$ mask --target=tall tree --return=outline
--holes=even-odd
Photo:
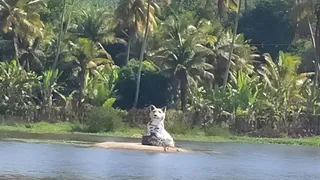
[[[145,25],[146,21],[145,6],[144,0],[120,0],[118,6],[115,11],[115,17],[117,20],[119,25],[127,35],[128,39],[127,43],[127,47],[125,64],[126,66],[130,58],[130,52],[131,46],[139,32],[141,32],[143,25]],[[148,26],[152,27],[155,23],[155,19],[154,14],[156,12],[150,12],[150,25]]]
[[[59,35],[57,41],[55,57],[53,64],[51,68],[52,72],[53,72],[51,76],[48,88],[45,92],[43,106],[44,110],[43,113],[45,113],[49,116],[49,120],[51,115],[50,111],[52,104],[52,86],[54,83],[57,66],[58,61],[60,53],[60,46],[63,34],[63,26],[65,17],[67,2],[67,0],[64,0],[63,3],[63,7],[61,15],[60,24],[60,30]]]
[[[180,89],[181,110],[186,110],[187,100],[187,94],[191,86],[197,86],[197,82],[201,82],[201,79],[206,79],[206,82],[213,82],[214,77],[210,70],[214,67],[206,62],[208,55],[213,53],[211,49],[207,48],[201,44],[201,39],[199,36],[197,28],[195,26],[189,25],[190,21],[190,17],[186,18],[176,17],[170,17],[164,24],[164,26],[162,30],[163,34],[161,37],[163,41],[160,45],[159,49],[152,53],[152,59],[161,69],[162,67],[162,72],[172,78],[174,81],[173,85],[177,94]]]
[[[44,2],[40,0],[36,1],[26,0],[17,0],[13,1],[5,0],[0,0],[0,5],[3,7],[0,9],[1,13],[0,19],[1,23],[1,30],[5,33],[9,33],[13,41],[14,49],[14,59],[19,60],[21,54],[20,49],[23,49],[29,51],[31,50],[33,46],[37,46],[37,41],[43,37],[44,23],[41,21],[40,16],[37,12],[41,8],[45,6]]]
[[[240,15],[241,5],[241,0],[239,0],[238,3],[238,8],[236,13],[237,13],[234,26],[233,36],[231,45],[230,49],[229,56],[228,60],[227,65],[224,76],[223,89],[225,90],[226,87],[229,74],[230,67],[232,54],[233,53],[235,41],[237,33],[238,24]]]
[[[136,90],[135,97],[133,105],[133,108],[136,108],[138,101],[140,87],[141,73],[142,66],[142,62],[144,55],[144,54],[146,47],[145,47],[146,45],[148,34],[149,27],[150,11],[151,0],[148,0],[147,13],[146,24],[145,28],[145,32],[144,36],[140,53],[139,62],[139,68],[137,74],[137,79]]]
[[[228,10],[235,11],[236,11],[237,13],[239,4],[238,1],[240,0],[218,0],[217,3],[218,9],[218,13],[221,20],[223,16]]]
[[[85,95],[84,91],[87,83],[86,83],[88,79],[87,74],[88,76],[88,69],[96,68],[97,66],[102,65],[109,65],[113,64],[112,59],[111,59],[109,54],[103,49],[103,47],[97,45],[91,40],[87,38],[78,38],[75,42],[70,44],[70,49],[74,58],[80,70],[78,74],[79,75],[80,85],[78,93],[79,91],[78,107],[81,107],[82,103],[84,100],[84,95]]]
[[[258,72],[263,77],[265,85],[264,87],[265,89],[263,94],[261,94],[267,101],[263,102],[265,107],[266,108],[273,111],[267,113],[273,114],[274,118],[279,120],[286,121],[290,111],[294,109],[302,109],[301,105],[296,104],[303,103],[307,103],[307,96],[306,96],[310,82],[311,82],[307,77],[315,73],[297,73],[297,68],[301,62],[300,57],[292,55],[288,53],[284,53],[280,51],[279,54],[278,60],[276,64],[269,54],[264,54],[265,60],[267,61]]]
[[[309,100],[309,112],[313,111],[313,101],[316,95],[316,91],[318,87],[319,81],[320,66],[319,62],[320,56],[320,10],[320,4],[315,4],[314,0],[307,0],[303,1],[296,1],[296,5],[291,9],[290,13],[293,23],[297,26],[303,19],[307,19],[311,39],[314,53],[315,65],[315,75],[313,81],[313,86]],[[315,32],[314,34],[313,29],[311,23],[311,19],[313,14],[313,10],[315,12],[316,20],[316,26]]]
[[[81,7],[81,13],[76,15],[73,19],[72,25],[73,24],[77,25],[77,30],[73,32],[70,33],[75,36],[75,38],[79,37],[83,38],[87,38],[96,43],[100,44],[99,46],[101,46],[101,44],[117,43],[122,43],[125,41],[121,39],[116,37],[113,31],[114,27],[115,29],[115,25],[112,21],[113,14],[112,14],[108,8],[103,7],[99,7],[92,4],[89,4],[84,7]]]

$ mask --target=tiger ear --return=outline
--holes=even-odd
[[[155,108],[156,109],[157,108],[153,105],[150,105],[149,108],[152,112]]]
[[[165,105],[163,108],[161,108],[163,112],[166,112],[167,108]]]

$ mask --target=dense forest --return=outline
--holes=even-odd
[[[5,118],[20,117],[26,122],[51,121],[77,121],[87,126],[89,132],[109,131],[115,128],[120,121],[135,126],[142,124],[149,120],[145,116],[146,107],[152,104],[158,107],[166,107],[172,131],[180,131],[197,127],[226,126],[233,132],[258,132],[266,129],[290,135],[310,135],[319,133],[319,129],[313,128],[320,113],[319,73],[320,39],[320,4],[313,0],[150,0],[0,0],[0,21],[1,25],[0,44],[0,114]]]

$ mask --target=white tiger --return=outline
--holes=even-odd
[[[155,134],[156,137],[162,139],[164,142],[165,146],[174,147],[175,147],[175,143],[172,137],[165,129],[164,124],[166,109],[166,107],[161,108],[157,108],[153,105],[152,105],[148,108],[150,108],[150,112],[149,115],[151,119],[151,120],[147,125],[147,136],[150,136],[151,134]]]

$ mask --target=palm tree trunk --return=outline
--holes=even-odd
[[[12,35],[14,50],[15,51],[14,54],[14,58],[17,62],[20,67],[19,55],[18,40],[18,35],[16,31],[16,27],[15,24],[12,24]]]
[[[65,26],[64,33],[67,33],[68,30],[70,25],[72,14],[74,11],[74,5],[76,4],[76,0],[71,0],[71,4],[69,4],[69,8],[71,5],[71,8],[69,14],[67,16],[66,21],[67,19]]]
[[[79,91],[78,107],[79,110],[82,104],[82,100],[84,96],[85,79],[85,68],[86,68],[84,60],[82,61],[81,62],[81,69],[79,73],[80,86]]]
[[[127,47],[126,57],[125,66],[128,64],[130,57],[131,42],[131,37],[129,36],[131,36],[129,32],[128,42]]]
[[[313,92],[312,101],[316,95],[317,87],[318,89],[319,77],[319,68],[320,50],[319,51],[320,43],[320,11],[318,10],[320,6],[319,4],[317,8],[316,6],[316,14],[317,18],[316,29],[315,41],[316,53],[317,57],[315,61],[315,75],[313,85]]]
[[[186,107],[187,103],[187,99],[186,101],[187,95],[187,85],[188,87],[187,73],[185,69],[180,69],[178,73],[180,82],[180,92],[181,106],[181,110],[184,111]]]
[[[64,0],[63,8],[61,17],[60,22],[60,30],[57,42],[57,44],[55,58],[53,64],[52,69],[53,75],[56,69],[57,63],[59,58],[60,52],[60,46],[62,38],[63,32],[63,24],[66,11],[67,0]],[[56,78],[53,76],[51,76],[50,82],[50,86],[49,86],[50,88],[53,83],[53,80]]]
[[[248,8],[248,4],[247,0],[243,0],[245,1],[245,10],[249,9]]]
[[[181,13],[182,9],[184,0],[180,0],[179,5],[179,10]]]
[[[14,24],[13,27],[13,42],[15,54],[14,52],[14,58],[17,62],[20,66],[19,56],[18,41],[18,36],[15,30]]]
[[[170,78],[170,83],[172,87],[173,91],[172,94],[174,95],[172,100],[173,100],[172,104],[172,108],[176,109],[177,111],[179,108],[179,106],[177,102],[178,102],[179,98],[179,87],[180,81],[178,77],[176,76],[172,76],[171,80]]]
[[[71,16],[72,12],[71,10],[67,16],[64,28],[64,33],[67,33],[68,31],[71,19]]]
[[[60,22],[60,30],[57,42],[56,52],[54,61],[51,70],[52,68],[52,76],[51,76],[47,92],[45,89],[47,97],[45,98],[44,99],[44,106],[47,106],[47,110],[45,111],[48,113],[48,117],[50,120],[50,109],[52,104],[51,100],[52,102],[51,94],[52,96],[52,86],[54,82],[55,77],[55,73],[58,59],[59,59],[60,51],[60,46],[63,33],[63,23],[66,11],[67,0],[64,0],[63,5],[63,7]]]
[[[319,73],[320,69],[319,68],[320,50],[319,51],[320,43],[320,5],[318,5],[316,14],[317,16],[316,32],[316,36],[315,41],[316,39],[317,56],[318,58],[316,60],[316,85],[318,85],[319,81],[318,83],[319,78],[318,80],[320,74]]]
[[[141,52],[140,50],[139,65],[137,80],[136,89],[135,97],[133,105],[133,108],[136,108],[138,101],[140,86],[141,77],[142,61],[144,56],[145,48],[146,50],[146,45],[148,34],[149,25],[150,13],[150,8],[151,0],[148,0],[147,15],[145,31],[144,38],[142,43]]]
[[[309,29],[311,36],[312,43],[314,52],[314,56],[316,64],[315,69],[316,67],[315,72],[315,76],[312,89],[311,90],[311,95],[309,99],[309,106],[308,108],[310,113],[312,111],[313,107],[313,101],[315,93],[316,88],[315,84],[316,86],[316,82],[315,80],[317,79],[318,73],[317,62],[319,62],[317,49],[316,40],[313,33],[312,28],[309,17],[308,18],[308,23]]]
[[[7,9],[8,10],[10,10],[10,7],[5,0],[0,0],[0,5],[1,5]]]
[[[241,6],[241,0],[239,0],[238,11],[236,17],[234,28],[233,36],[230,50],[229,55],[229,56],[226,69],[224,75],[223,90],[225,90],[227,82],[230,69],[231,59],[233,53],[234,47],[237,31],[240,14]]]

